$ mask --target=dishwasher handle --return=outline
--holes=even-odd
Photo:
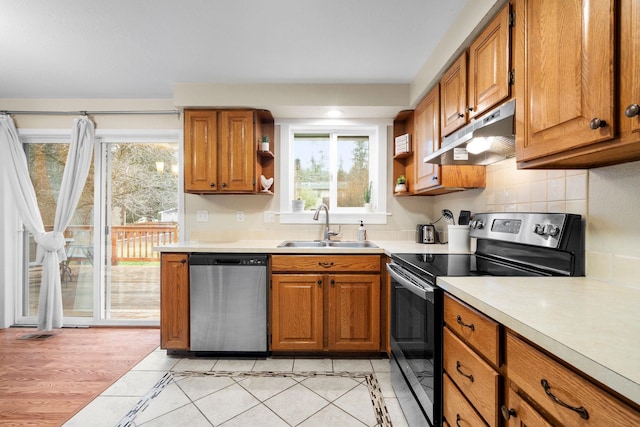
[[[266,266],[268,257],[263,254],[225,254],[198,253],[189,255],[189,265],[209,265],[232,266]]]

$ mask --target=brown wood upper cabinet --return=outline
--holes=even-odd
[[[395,136],[413,131],[412,145],[414,150],[409,156],[394,156],[394,180],[400,175],[406,175],[409,190],[408,194],[417,195],[437,195],[461,190],[465,188],[480,188],[486,186],[486,175],[484,166],[457,165],[437,165],[423,162],[424,157],[440,148],[440,89],[437,84],[423,99],[413,112],[404,112],[399,115],[394,122],[394,130]]]
[[[516,109],[517,160],[519,168],[578,168],[602,166],[640,159],[640,118],[638,114],[640,99],[640,1],[634,0],[584,2],[579,0],[556,1],[552,0],[518,0],[516,4],[515,49],[516,85],[517,102]]]
[[[184,133],[184,155],[185,192],[198,193],[257,193],[260,189],[258,179],[262,173],[267,177],[273,177],[273,156],[258,155],[258,139],[265,135],[273,140],[273,119],[268,112],[253,110],[185,110]]]
[[[510,96],[510,7],[507,3],[478,36],[468,49],[468,55],[465,51],[443,75],[440,81],[441,95],[441,115],[442,137],[447,136],[464,125],[471,119],[479,116]]]

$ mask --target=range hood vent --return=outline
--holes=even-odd
[[[432,163],[444,165],[488,165],[515,156],[515,128],[514,124],[515,100],[511,100],[478,119],[473,121],[442,140],[441,148],[423,159],[424,163]]]

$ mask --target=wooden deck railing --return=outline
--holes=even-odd
[[[117,265],[119,261],[152,261],[159,260],[159,253],[153,251],[154,246],[178,242],[178,223],[171,222],[163,223],[153,222],[119,226],[112,226],[110,230],[111,238],[111,265]],[[93,225],[73,225],[68,227],[65,235],[73,240],[74,245],[88,245],[93,246]]]

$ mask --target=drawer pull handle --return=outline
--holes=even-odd
[[[463,376],[469,379],[472,383],[474,382],[474,378],[472,374],[465,374],[465,373],[461,371],[460,366],[461,368],[461,363],[458,361],[456,361],[456,370]]]
[[[585,420],[590,419],[587,411],[583,406],[577,407],[571,406],[565,403],[557,397],[550,391],[551,387],[546,379],[542,379],[541,384],[546,394],[555,402],[560,405],[564,407],[572,410],[576,412]]]
[[[335,264],[332,262],[318,262],[319,266],[326,268],[332,267]]]
[[[457,315],[457,323],[460,325],[471,329],[471,331],[475,331],[475,327],[473,323],[469,324],[465,324],[462,320],[462,319],[461,315]]]

